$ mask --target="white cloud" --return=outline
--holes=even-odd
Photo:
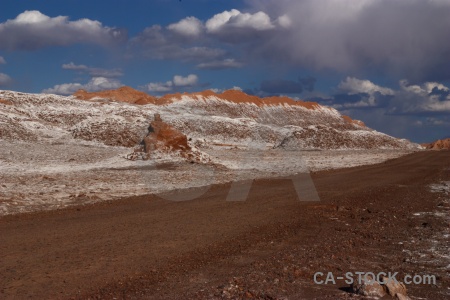
[[[188,36],[199,36],[202,32],[204,27],[202,22],[198,19],[194,17],[188,17],[184,19],[183,19],[176,23],[170,24],[167,28],[181,35]]]
[[[125,30],[104,26],[98,21],[87,19],[82,19],[75,21],[70,21],[67,16],[50,17],[45,15],[38,11],[25,11],[14,18],[0,24],[0,49],[13,50],[35,50],[43,47],[52,46],[65,46],[78,43],[88,43],[104,45],[110,45],[127,39],[127,34]]]
[[[366,94],[373,95],[376,91],[383,95],[393,95],[396,93],[392,89],[384,87],[379,86],[375,84],[368,80],[362,80],[352,77],[348,77],[344,80],[337,86],[342,91],[351,94],[368,93]]]
[[[6,60],[1,56],[0,57],[0,64],[6,64]]]
[[[119,69],[106,69],[89,67],[85,65],[77,65],[72,62],[68,63],[70,64],[63,64],[62,67],[63,69],[70,70],[78,71],[86,73],[93,77],[105,77],[112,78],[124,76],[121,70]]]
[[[158,82],[156,83],[150,83],[145,86],[146,89],[150,92],[155,92],[159,93],[164,92],[168,92],[172,91],[173,87],[173,85],[172,81],[168,81],[165,83]]]
[[[223,59],[225,60],[216,61],[212,61],[201,63],[196,66],[198,69],[202,69],[217,70],[231,68],[239,68],[243,66],[243,64],[239,62],[234,59]]]
[[[6,74],[2,73],[0,73],[0,86],[5,86],[11,83],[12,81],[11,77]]]
[[[63,64],[62,67],[63,69],[74,70],[81,70],[83,71],[88,69],[89,68],[85,65],[77,65],[72,62],[68,63],[70,64]]]
[[[83,89],[89,92],[93,92],[98,91],[110,89],[115,89],[123,86],[119,80],[102,77],[93,77],[87,84],[73,83],[65,83],[67,84],[56,85],[52,88],[46,89],[41,92],[45,93],[66,95],[70,95],[80,89]]]
[[[198,82],[198,76],[194,74],[189,74],[188,76],[184,77],[180,75],[175,75],[173,79],[173,84],[176,86],[193,86],[197,84]]]
[[[168,92],[180,89],[181,88],[186,88],[196,86],[198,85],[198,76],[194,74],[189,74],[188,76],[184,77],[180,75],[175,75],[171,81],[163,82],[152,82],[140,87],[150,92],[154,92],[159,93]]]
[[[272,29],[275,27],[272,23],[270,17],[265,13],[261,11],[253,14],[247,13],[241,13],[239,10],[233,9],[230,11],[225,11],[221,13],[215,15],[206,22],[206,28],[208,32],[217,32],[224,28],[228,27],[243,28],[251,28],[257,30],[265,30]]]
[[[292,25],[292,21],[289,16],[285,14],[285,15],[280,16],[277,20],[278,24],[282,27],[285,28],[290,28]]]

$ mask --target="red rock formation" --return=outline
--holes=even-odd
[[[182,99],[182,96],[188,96],[194,98],[198,96],[205,98],[210,96],[214,96],[220,99],[235,103],[250,103],[255,104],[259,106],[269,105],[282,105],[301,106],[310,109],[314,109],[320,107],[319,103],[313,102],[307,102],[299,100],[297,101],[287,97],[279,97],[277,96],[262,98],[256,96],[250,95],[238,90],[227,90],[220,94],[218,94],[210,90],[207,90],[202,92],[188,93],[184,93],[168,94],[158,99],[158,104],[162,105],[174,102]]]
[[[150,104],[164,105],[181,100],[183,96],[188,96],[194,99],[199,96],[204,99],[211,96],[234,103],[248,103],[255,104],[259,106],[285,105],[294,106],[300,106],[309,109],[315,109],[321,106],[315,102],[307,102],[299,100],[294,100],[288,97],[283,97],[275,96],[263,98],[247,94],[238,90],[227,90],[222,93],[218,94],[210,90],[200,92],[188,93],[182,93],[168,94],[163,96],[158,99],[143,92],[135,90],[133,88],[125,86],[115,90],[109,90],[89,93],[84,90],[79,90],[74,94],[78,99],[85,100],[90,100],[96,97],[110,99],[114,101],[118,101],[137,104]]]
[[[163,121],[162,120],[159,114],[155,114],[155,119],[150,124],[149,129],[149,133],[144,139],[145,152],[150,154],[156,150],[160,150],[166,152],[181,151],[179,152],[184,153],[191,150],[191,148],[188,144],[187,137],[182,133]]]
[[[450,150],[450,138],[446,138],[448,139],[438,140],[437,141],[427,144],[422,144],[426,149],[439,150]]]
[[[143,92],[134,89],[130,87],[125,86],[119,88],[115,90],[108,90],[97,92],[93,92],[91,93],[84,90],[79,90],[73,94],[74,96],[82,100],[90,100],[96,97],[109,99],[115,101],[124,102],[143,105],[148,104],[156,104],[157,99],[154,97]]]

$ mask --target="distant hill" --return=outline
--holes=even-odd
[[[439,150],[450,149],[450,138],[444,138],[446,139],[438,140],[436,141],[431,143],[423,144],[421,145],[423,146],[427,149]]]

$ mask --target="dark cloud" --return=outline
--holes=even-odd
[[[63,64],[62,67],[63,69],[77,71],[88,74],[92,77],[97,77],[114,78],[123,76],[123,72],[119,69],[105,69],[99,68],[89,67],[85,65],[77,65],[72,62],[68,63],[70,64]]]
[[[329,69],[341,72],[357,72],[373,70],[408,78],[412,80],[442,80],[450,78],[450,11],[450,1],[442,0],[433,1],[413,0],[358,0],[322,0],[287,0],[283,1],[250,1],[255,11],[261,10],[272,16],[287,15],[291,22],[290,29],[285,29],[282,34],[268,32],[257,48],[247,50],[252,52],[249,57],[258,57],[278,63],[310,67],[316,69]]]
[[[393,95],[385,95],[379,92],[375,92],[370,94],[368,93],[341,94],[337,94],[333,96],[331,105],[336,108],[341,109],[347,108],[356,109],[369,109],[387,107],[389,106],[390,102],[394,97]]]
[[[62,68],[68,70],[72,70],[82,72],[87,74],[91,76],[92,77],[103,77],[110,78],[119,77],[123,76],[123,72],[119,69],[105,69],[99,68],[89,67],[85,65],[75,65],[72,61],[71,63],[62,65]]]
[[[260,86],[260,90],[267,93],[272,94],[296,94],[301,93],[305,90],[309,91],[313,91],[316,80],[317,79],[310,77],[306,78],[300,78],[296,81],[280,79],[268,80],[262,81]]]
[[[75,21],[69,21],[68,17],[63,16],[53,17],[46,16],[38,11],[25,11],[13,19],[0,24],[0,49],[5,50],[26,50],[30,51],[49,46],[65,46],[78,43],[85,43],[101,45],[109,45],[127,41],[127,31],[123,29],[113,28],[104,26],[98,21],[87,19],[83,19]]]
[[[434,87],[429,95],[432,96],[438,96],[439,100],[442,101],[448,100],[450,95],[450,89],[445,90],[438,87]]]
[[[173,34],[168,30],[158,25],[154,25],[147,28],[137,36],[131,39],[130,44],[130,50],[132,53],[136,53],[150,59],[167,60],[178,60],[186,62],[191,62],[204,63],[224,59],[227,52],[220,48],[206,46],[204,42],[200,40],[195,42],[187,43],[181,40],[179,34]]]
[[[424,116],[430,115],[449,114],[450,112],[450,89],[442,84],[435,82],[427,82],[420,85],[410,84],[405,80],[400,81],[400,89],[397,91],[387,112],[389,114],[419,115]],[[446,94],[446,98],[442,97]]]
[[[213,61],[201,63],[196,66],[199,69],[216,70],[220,70],[234,68],[240,68],[244,65],[234,59],[225,59],[223,60],[217,61]]]

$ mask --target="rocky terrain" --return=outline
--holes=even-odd
[[[375,131],[333,109],[311,102],[296,101],[283,97],[260,98],[232,90],[218,94],[211,91],[188,94],[174,94],[157,98],[127,87],[92,94],[82,90],[70,97],[0,91],[0,241],[4,255],[0,257],[0,298],[24,298],[38,295],[50,298],[100,299],[179,299],[180,295],[193,299],[363,299],[376,296],[386,299],[447,299],[449,287],[448,271],[449,203],[449,156],[444,151],[422,151],[419,145]],[[434,274],[438,281],[436,285],[372,285],[368,283],[349,285],[339,281],[333,285],[318,285],[312,282],[313,274],[319,271],[341,274],[350,271],[397,271],[401,274]],[[321,202],[302,201],[306,181]],[[243,193],[242,186],[249,186],[242,200],[231,192]],[[302,178],[301,186],[292,178]]]
[[[301,299],[419,299],[448,300],[450,295],[450,259],[448,251],[450,211],[450,157],[446,151],[421,151],[379,164],[319,172],[312,174],[321,202],[301,202],[291,180],[270,178],[255,181],[246,202],[227,201],[230,184],[216,184],[195,200],[180,202],[169,201],[156,195],[132,196],[113,201],[66,208],[54,211],[11,215],[0,218],[0,299],[40,298],[45,299],[258,299],[296,300]],[[340,278],[326,284],[313,283],[315,272],[331,272],[337,277],[349,272],[399,273],[396,278],[405,285],[389,286],[351,285]],[[433,275],[437,281],[420,284],[404,283],[406,273],[418,277]],[[180,194],[190,193],[189,189],[183,189]]]
[[[93,93],[78,91],[74,96],[66,97],[44,94],[29,94],[0,90],[0,181],[0,215],[46,209],[51,209],[164,191],[241,180],[282,176],[303,172],[376,163],[401,156],[418,149],[418,145],[383,134],[366,127],[363,123],[341,115],[335,110],[315,103],[298,101],[283,97],[260,98],[232,90],[217,94],[211,91],[189,94],[177,94],[156,98],[127,87],[115,90]]]

